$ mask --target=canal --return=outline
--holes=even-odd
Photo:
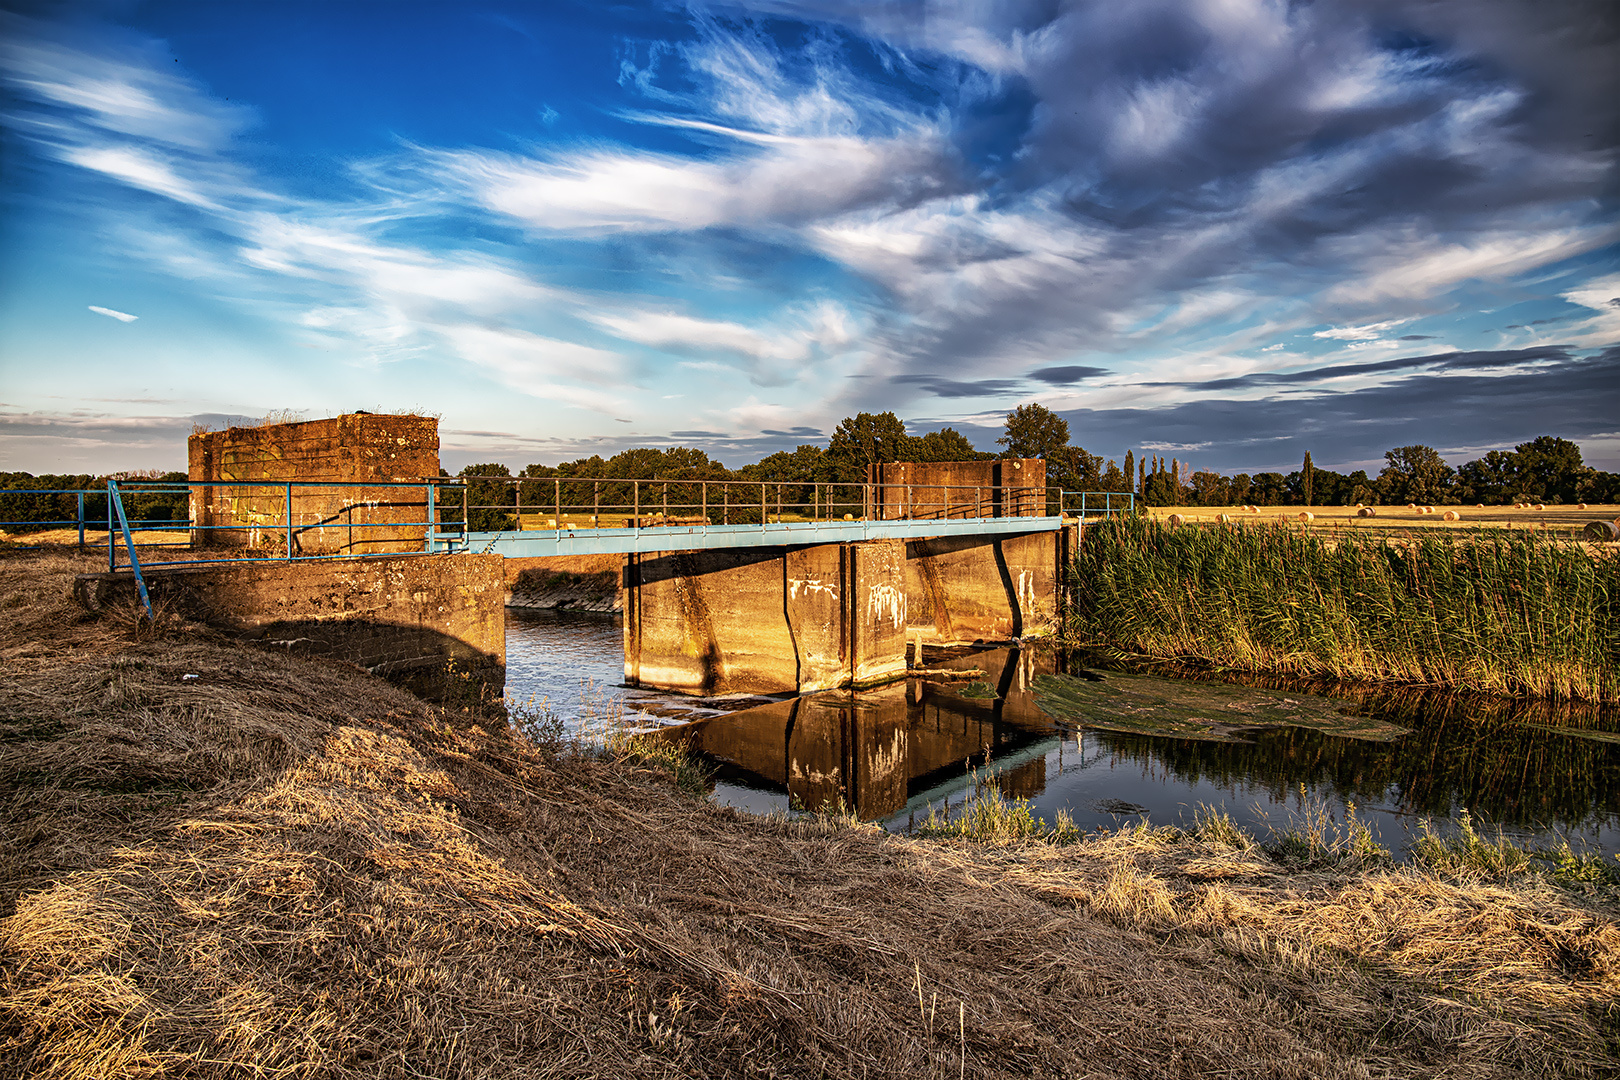
[[[623,688],[619,624],[601,615],[511,609],[508,613],[508,698],[543,705],[583,734],[608,725],[665,729],[715,766],[715,801],[754,812],[788,812],[842,803],[864,818],[904,831],[934,812],[953,813],[987,780],[1051,822],[1063,810],[1083,829],[1188,822],[1200,807],[1218,808],[1263,838],[1271,827],[1287,827],[1309,808],[1325,808],[1342,820],[1350,808],[1397,852],[1429,821],[1440,827],[1466,811],[1479,826],[1538,844],[1566,837],[1576,849],[1620,853],[1620,713],[1410,691],[1303,688],[1172,677],[1151,669],[1129,670],[1040,648],[960,651],[930,664],[969,672],[956,680],[913,680],[866,693],[830,692],[801,697],[700,699]]]

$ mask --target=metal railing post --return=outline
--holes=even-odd
[[[287,482],[286,487],[285,505],[286,521],[286,561],[291,561],[293,557],[293,532],[292,509],[292,482]]]
[[[112,494],[116,489],[115,482],[108,480],[107,518],[107,532],[109,573],[116,570],[116,549],[114,545],[114,511]]]
[[[81,552],[84,548],[85,542],[84,497],[84,492],[80,491],[77,496],[78,547]]]
[[[760,491],[761,527],[763,532],[766,526],[767,512],[766,490],[767,485],[761,482]]]
[[[555,524],[559,539],[563,528],[562,521],[562,509],[560,483],[560,478],[556,478],[554,482],[554,498],[556,511]]]
[[[632,480],[633,488],[633,527],[639,530],[641,526],[640,515],[639,484],[639,480]]]
[[[116,500],[118,521],[130,560],[139,598],[149,621],[155,620],[149,595],[136,552],[126,516],[121,503],[121,495],[115,481],[108,481],[110,507]],[[109,532],[109,544],[111,545],[111,532]]]
[[[592,524],[593,528],[600,526],[599,518],[600,502],[600,481],[593,481],[593,507]]]
[[[437,538],[436,529],[436,484],[429,482],[424,485],[426,493],[427,527],[425,550],[432,553]]]

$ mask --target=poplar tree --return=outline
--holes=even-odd
[[[1305,451],[1301,473],[1301,480],[1304,499],[1304,503],[1307,507],[1313,505],[1314,467],[1310,451]]]

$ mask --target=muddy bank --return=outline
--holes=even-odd
[[[621,598],[623,555],[581,555],[506,559],[507,606],[518,608],[568,610],[608,613],[623,611]]]

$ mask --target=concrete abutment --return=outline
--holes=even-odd
[[[148,569],[145,578],[154,606],[207,624],[239,638],[301,654],[346,661],[432,698],[468,691],[500,696],[504,688],[505,652],[504,575],[501,555],[457,554],[261,562],[237,561]],[[135,603],[135,583],[130,572],[80,575],[74,591],[82,606],[96,612],[113,603]]]

